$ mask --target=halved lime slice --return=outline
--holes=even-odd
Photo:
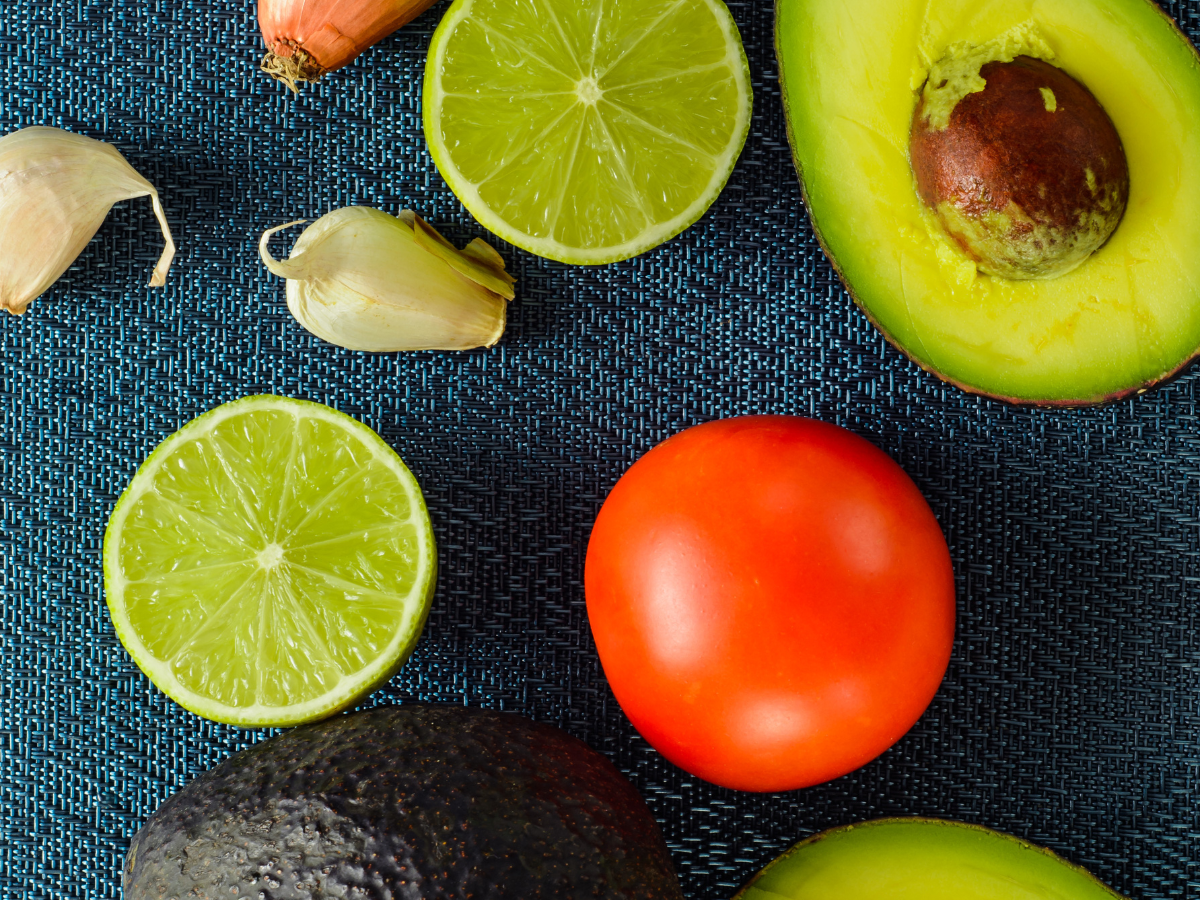
[[[436,551],[428,514],[417,482],[394,451],[368,427],[324,405],[272,396],[254,396],[220,406],[192,421],[159,445],[138,471],[110,516],[103,551],[107,602],[119,638],[143,672],[167,695],[199,716],[246,727],[291,725],[322,718],[350,705],[390,677],[410,654],[424,625],[435,581]]]
[[[509,242],[542,256],[576,264],[601,264],[638,255],[677,234],[697,220],[717,197],[731,172],[748,134],[752,103],[749,70],[737,28],[722,0],[455,0],[431,40],[424,81],[424,129],[434,161],[451,188],[480,223]]]

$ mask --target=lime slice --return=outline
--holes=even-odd
[[[479,222],[509,242],[541,256],[579,264],[601,264],[637,255],[676,235],[697,220],[717,197],[731,172],[748,133],[752,103],[749,71],[737,28],[722,0],[455,0],[435,33],[429,52],[424,85],[424,129],[434,161],[448,184]]]
[[[368,427],[321,404],[269,396],[256,396],[225,404],[194,420],[160,444],[136,474],[110,516],[103,549],[107,601],[118,636],[139,667],[158,688],[187,709],[206,718],[247,727],[292,725],[325,717],[350,705],[390,677],[410,654],[423,628],[435,580],[436,554],[430,521],[417,481],[392,449]]]

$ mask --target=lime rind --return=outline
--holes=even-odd
[[[732,83],[736,110],[726,141],[713,152],[641,118],[642,144],[657,143],[663,155],[675,153],[669,169],[695,168],[707,158],[710,167],[705,184],[683,208],[659,220],[662,204],[653,202],[663,183],[634,160],[611,132],[612,119],[637,120],[639,111],[629,95],[638,85],[635,79],[611,85],[614,98],[602,97],[570,124],[566,142],[575,151],[547,153],[538,143],[576,108],[577,79],[590,80],[600,64],[599,79],[628,60],[628,46],[614,59],[598,59],[595,41],[585,65],[572,45],[581,42],[569,22],[565,29],[551,0],[539,0],[538,6],[562,40],[568,59],[549,58],[551,43],[530,38],[532,27],[517,35],[496,31],[487,40],[503,48],[525,40],[521,50],[526,61],[560,77],[561,83],[539,92],[545,102],[545,128],[513,152],[496,140],[482,152],[505,154],[469,176],[456,161],[440,127],[447,98],[462,98],[465,104],[487,97],[492,131],[509,117],[515,123],[530,118],[510,103],[520,93],[464,78],[465,92],[445,92],[441,77],[457,28],[475,21],[470,17],[480,0],[457,0],[445,14],[433,37],[427,58],[423,94],[425,134],[432,158],[450,187],[478,222],[505,240],[537,255],[571,264],[602,265],[639,255],[683,232],[706,212],[727,183],[748,136],[753,102],[748,63],[736,24],[722,0],[677,0],[659,17],[664,20],[689,4],[707,9],[723,38],[725,56],[696,69],[725,70]],[[618,201],[605,211],[622,219],[617,230],[631,235],[623,240],[604,240],[606,229],[583,214],[570,243],[554,235],[564,205],[587,205],[575,196],[547,198],[547,185],[576,177],[584,185],[593,180],[574,171],[579,147],[586,143],[598,155],[609,146],[608,158],[591,163],[598,172],[619,171],[625,184],[611,187]],[[513,168],[516,187],[487,199],[480,190],[487,182],[483,169]],[[513,223],[513,216],[496,210],[500,206],[543,216],[536,230],[551,232],[545,237]],[[701,74],[690,70],[665,74],[650,81]],[[658,22],[648,22],[644,32],[651,33]],[[604,105],[609,121],[595,110]],[[705,105],[688,104],[689,113]],[[622,5],[613,1],[609,7],[620,10]]]
[[[107,603],[117,635],[135,662],[157,687],[187,710],[213,720],[243,727],[260,727],[294,725],[324,718],[349,706],[387,681],[408,659],[425,624],[436,579],[436,551],[432,528],[419,486],[401,459],[374,431],[354,419],[321,404],[261,394],[228,403],[198,417],[161,443],[141,466],[111,514],[102,550]],[[361,444],[372,462],[382,465],[403,489],[408,501],[405,523],[414,527],[415,567],[408,590],[401,596],[348,581],[342,586],[358,595],[371,595],[403,613],[387,644],[353,672],[345,672],[327,689],[299,703],[268,703],[231,704],[203,695],[183,685],[170,659],[162,659],[145,644],[127,613],[126,598],[131,583],[122,560],[122,539],[130,516],[144,497],[157,490],[155,483],[164,466],[186,445],[212,435],[224,421],[253,412],[276,411],[294,417],[298,427],[303,420],[321,421]],[[242,565],[248,572],[248,578],[226,598],[224,609],[238,603],[238,593],[252,587],[258,570],[251,559],[227,564],[230,569]],[[203,570],[195,567],[156,573],[159,578],[205,576]],[[318,584],[336,587],[337,576],[308,568],[309,575]],[[243,497],[241,511],[248,523],[258,510]],[[283,508],[285,487],[281,485],[278,498],[269,498]],[[305,630],[305,623],[289,622],[286,626]],[[300,665],[292,674],[303,679],[306,674]],[[303,606],[300,598],[291,597],[291,607]],[[277,653],[278,648],[259,647],[259,652]],[[290,591],[288,584],[279,579],[275,586]],[[207,620],[218,619],[219,613],[207,613]],[[213,523],[214,532],[221,531],[221,523]],[[219,581],[221,572],[214,572],[212,578]],[[189,636],[193,643],[198,632]]]

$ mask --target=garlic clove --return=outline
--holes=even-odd
[[[311,334],[348,349],[375,352],[414,350],[459,350],[493,346],[505,331],[507,302],[501,292],[488,288],[493,283],[512,296],[512,284],[497,253],[494,260],[477,249],[469,255],[456,250],[410,210],[397,217],[366,207],[349,207],[330,212],[305,229],[286,261],[273,258],[268,249],[269,237],[297,221],[264,232],[259,245],[261,259],[271,272],[287,279],[287,299],[290,312]],[[422,243],[417,236],[418,222],[431,232]],[[456,254],[464,257],[457,268],[449,262]],[[439,247],[435,253],[425,243]]]
[[[162,286],[176,250],[157,191],[110,144],[50,127],[33,126],[0,138],[0,308],[19,315],[64,273],[95,234],[115,202],[149,195],[167,245],[151,275],[150,286]]]
[[[461,274],[510,300],[515,298],[513,287],[516,281],[505,271],[503,258],[483,240],[477,238],[461,251],[455,248],[439,233],[414,213],[413,218],[414,234],[419,245],[440,258]]]

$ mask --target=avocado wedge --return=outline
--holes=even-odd
[[[683,900],[661,833],[637,791],[605,758],[561,730],[516,715],[476,709],[408,704],[341,716],[290,731],[238,753],[189,784],[160,807],[131,842],[123,875],[125,900],[268,898],[275,900],[326,900],[350,898],[584,900]]]
[[[1050,851],[980,826],[927,818],[899,818],[874,821],[833,829],[804,840],[769,864],[736,895],[735,900],[967,900],[1119,900],[1120,896],[1080,867],[1067,862]]]
[[[1096,404],[1138,394],[1180,372],[1200,351],[1200,116],[1200,56],[1171,20],[1149,0],[778,0],[776,40],[790,139],[816,234],[856,302],[894,344],[922,367],[966,390],[1021,404],[1076,406]],[[1118,134],[1128,165],[1128,200],[1098,232],[1103,243],[1068,271],[1051,267],[1026,279],[987,273],[961,234],[948,227],[917,189],[910,149],[917,106],[943,88],[952,95],[933,129],[946,128],[961,106],[989,87],[981,68],[1039,60],[1061,70],[1096,99]],[[1078,141],[1063,138],[1029,191],[1054,193],[1066,183],[1059,163],[1077,154]],[[1062,117],[1064,105],[1047,84],[1027,108],[1051,123]],[[994,149],[996,177],[1006,176],[1011,145]],[[1079,168],[1089,188],[1099,191],[1092,162]],[[990,203],[997,194],[994,184],[980,183],[977,199]],[[1125,189],[1114,174],[1114,196]]]

